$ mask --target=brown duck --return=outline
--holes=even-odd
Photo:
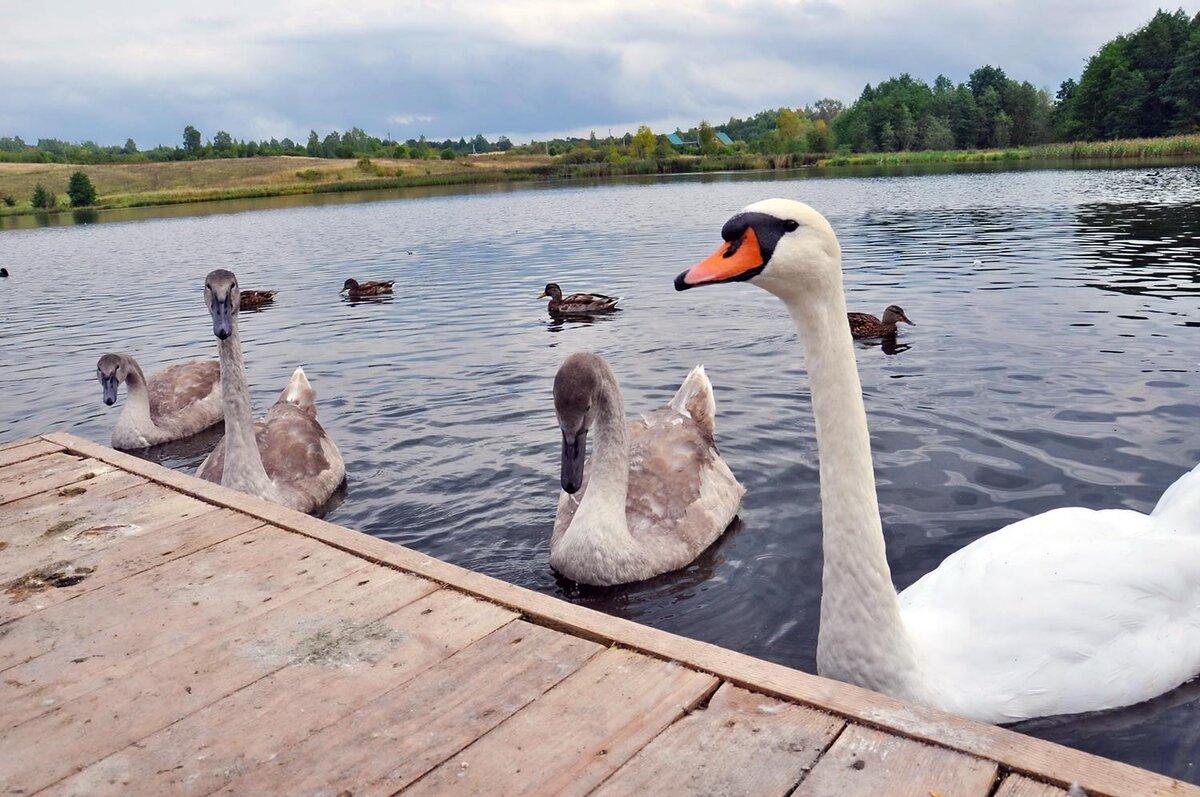
[[[884,311],[882,320],[872,315],[864,313],[848,313],[847,315],[852,337],[856,339],[878,338],[895,336],[899,321],[916,326],[906,315],[903,309],[896,305],[890,305]]]
[[[393,287],[394,281],[371,281],[360,283],[351,278],[346,280],[341,291],[348,294],[351,299],[375,296],[393,293]]]
[[[559,285],[555,283],[548,283],[538,298],[550,297],[549,312],[554,315],[587,315],[606,312],[613,310],[620,298],[600,294],[584,293],[576,293],[564,297]]]
[[[273,302],[277,292],[272,290],[240,290],[240,307],[243,309],[254,309]]]

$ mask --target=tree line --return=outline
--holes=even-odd
[[[1200,130],[1200,16],[1159,10],[1145,26],[1107,42],[1088,62],[1078,81],[1067,78],[1054,96],[1026,81],[1016,81],[995,65],[980,66],[959,84],[940,74],[931,84],[906,73],[866,87],[848,108],[839,99],[823,98],[810,106],[767,109],[745,119],[733,118],[716,126],[704,121],[688,130],[675,130],[676,143],[644,126],[622,136],[557,138],[515,146],[503,135],[493,141],[480,134],[470,139],[431,141],[422,136],[402,142],[370,135],[359,127],[319,135],[314,129],[305,140],[240,140],[220,129],[208,141],[194,125],[184,128],[181,144],[141,151],[131,138],[120,147],[42,139],[31,145],[16,137],[0,137],[0,160],[94,163],[297,155],[324,158],[394,157],[451,159],[471,154],[498,152],[561,155],[574,162],[612,162],[632,158],[663,161],[681,154],[711,155],[749,153],[776,154],[1001,148],[1061,141],[1148,137]],[[722,144],[716,133],[726,134],[734,143]]]

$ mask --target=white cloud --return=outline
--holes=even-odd
[[[625,129],[642,122],[688,125],[701,118],[717,121],[784,104],[797,105],[830,95],[851,101],[864,85],[906,71],[929,80],[942,71],[958,81],[982,62],[1003,66],[1011,76],[1051,88],[1080,71],[1085,60],[1102,42],[1149,19],[1158,3],[1133,0],[1058,3],[1030,0],[903,3],[877,0],[727,0],[560,3],[556,0],[361,0],[349,6],[324,0],[212,0],[186,7],[150,0],[96,4],[88,0],[67,0],[53,4],[13,4],[0,28],[0,71],[7,83],[0,102],[1,135],[58,136],[120,142],[130,134],[143,145],[176,141],[184,124],[245,135],[297,136],[356,125],[380,134],[391,124],[434,137],[469,136],[480,131],[523,131],[523,136],[558,131]]]

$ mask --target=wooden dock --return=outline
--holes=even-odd
[[[1052,797],[1076,780],[1092,795],[1200,795],[1198,788],[1129,766],[894,699],[572,605],[131,457],[66,434],[0,444],[0,785],[4,794],[432,794],[685,794]]]

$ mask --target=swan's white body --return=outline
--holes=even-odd
[[[781,298],[790,311],[806,351],[820,458],[824,560],[822,601],[817,663],[822,674],[992,723],[1126,706],[1158,696],[1200,673],[1200,467],[1178,479],[1149,516],[1129,510],[1060,509],[1020,521],[965,546],[898,596],[892,583],[877,504],[866,418],[846,315],[838,241],[824,217],[804,204],[770,199],[745,210],[799,223],[779,238],[764,268],[750,280]]]
[[[595,452],[585,467],[585,478],[577,494],[561,493],[551,544],[550,563],[555,570],[582,584],[609,585],[638,581],[687,566],[723,533],[736,516],[744,491],[715,446],[715,405],[712,386],[701,366],[694,368],[667,406],[627,423],[618,385],[607,366],[595,355],[572,355],[576,358],[593,358],[603,370],[597,404]]]

